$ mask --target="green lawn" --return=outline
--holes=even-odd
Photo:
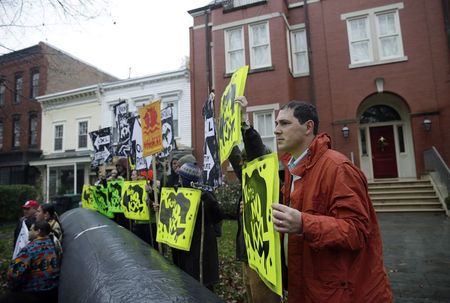
[[[220,280],[219,284],[215,286],[215,292],[226,302],[245,302],[245,289],[242,278],[242,263],[235,260],[235,241],[237,229],[237,221],[231,220],[224,220],[222,228],[222,236],[218,239],[219,251],[219,266]]]
[[[242,280],[242,263],[235,260],[235,240],[237,228],[237,221],[227,220],[223,222],[222,231],[222,236],[218,238],[219,252],[219,262],[220,280],[219,284],[215,286],[215,291],[225,302],[244,302],[244,296],[245,289]],[[13,235],[15,224],[10,224],[0,227],[0,293],[3,293],[6,289],[6,271],[12,256],[12,247]]]

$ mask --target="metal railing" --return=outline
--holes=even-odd
[[[424,152],[424,162],[426,171],[435,173],[433,175],[438,179],[434,181],[436,181],[444,185],[447,189],[447,194],[450,193],[450,171],[447,165],[435,147],[433,146],[432,148]]]
[[[231,9],[249,5],[256,3],[262,2],[266,2],[268,0],[225,0],[223,1],[222,1],[224,9]]]

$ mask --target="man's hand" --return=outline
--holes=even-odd
[[[248,104],[248,102],[245,96],[239,96],[237,97],[236,97],[234,101],[240,105],[243,110]]]
[[[280,204],[272,204],[272,217],[275,230],[281,233],[287,233],[300,234],[303,232],[302,223],[302,213],[296,209]]]

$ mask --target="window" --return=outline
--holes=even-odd
[[[89,147],[87,146],[88,142],[88,121],[81,121],[79,122],[78,123],[78,148],[80,149]]]
[[[161,105],[161,109],[165,108],[168,106],[172,106],[173,124],[173,126],[174,138],[179,137],[179,118],[178,111],[179,113],[178,106],[178,101],[168,101],[162,100]]]
[[[305,75],[309,74],[308,52],[307,45],[306,33],[305,29],[296,30],[291,32],[291,46],[292,68],[292,73],[296,76],[301,75]]]
[[[5,84],[3,80],[0,80],[0,106],[3,105],[4,105],[5,101],[5,93],[6,89]]]
[[[36,114],[32,114],[30,115],[29,124],[29,145],[32,146],[36,146],[37,144],[37,129],[38,121],[37,116]]]
[[[38,70],[33,70],[31,76],[31,86],[30,97],[32,98],[36,98],[39,94],[39,83],[40,75]]]
[[[267,22],[263,23],[255,24],[249,26],[249,30],[250,54],[250,64],[252,69],[261,68],[271,66],[271,53],[269,31],[269,27]]]
[[[3,147],[3,139],[4,127],[3,122],[4,121],[0,120],[0,149],[4,148]]]
[[[21,75],[17,75],[15,78],[15,84],[14,99],[14,103],[18,103],[22,100],[21,99],[23,92],[22,93],[23,87],[23,78]]]
[[[245,56],[244,41],[243,26],[238,28],[231,29],[229,30],[225,30],[225,42],[226,64],[226,72],[231,73],[235,71],[242,66],[245,65]]]
[[[54,151],[62,151],[63,149],[63,131],[64,129],[62,124],[58,125],[55,125],[54,130]]]
[[[275,125],[274,112],[272,111],[265,112],[254,112],[254,124],[255,128],[259,133],[263,142],[267,147],[271,149],[272,152],[276,151],[276,145],[274,132],[274,123]]]
[[[20,116],[14,116],[13,119],[13,125],[12,123],[13,129],[13,139],[12,144],[14,149],[15,148],[20,147]]]
[[[397,128],[398,137],[398,141],[399,149],[400,153],[404,153],[405,151],[405,144],[404,140],[403,127],[402,125],[398,125]]]
[[[350,52],[351,63],[350,67],[354,67],[375,64],[380,64],[388,62],[402,61],[408,59],[404,57],[399,17],[399,9],[403,8],[403,3],[398,3],[372,9],[356,12],[341,15],[341,19],[347,22],[348,39]]]

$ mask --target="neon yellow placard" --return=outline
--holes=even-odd
[[[244,205],[243,215],[244,235],[247,251],[249,266],[256,271],[267,286],[274,292],[281,296],[282,292],[281,258],[280,247],[280,234],[274,230],[272,219],[272,212],[271,203],[278,203],[279,195],[278,158],[275,152],[274,153],[255,159],[243,167],[242,181]]]
[[[123,210],[121,206],[122,193],[122,189],[124,181],[125,180],[119,179],[115,179],[117,180],[110,180],[107,182],[108,194],[108,202],[109,210],[114,213],[123,213]]]
[[[159,242],[165,243],[170,246],[182,250],[189,251],[190,249],[195,224],[201,197],[201,191],[196,189],[186,188],[179,188],[176,192],[174,188],[169,188],[163,187],[161,193],[161,199],[156,241]]]
[[[93,185],[95,186],[91,186],[91,192],[93,196],[95,203],[94,203],[96,208],[98,212],[109,218],[113,218],[114,214],[109,210],[108,199],[108,191],[107,187],[103,187],[102,185]]]
[[[93,196],[91,192],[91,186],[89,185],[84,184],[83,186],[82,193],[82,207],[85,208],[96,210],[95,203],[94,205],[94,200]]]
[[[227,160],[233,147],[241,142],[241,113],[240,106],[234,102],[235,98],[239,96],[243,96],[248,72],[248,66],[244,66],[240,68],[233,74],[231,79],[222,96],[220,104],[219,131],[218,131],[220,155],[220,160],[221,164],[226,160]]]
[[[147,193],[145,190],[146,180],[140,180],[138,181],[124,181],[122,189],[122,197],[121,204],[124,214],[126,218],[135,220],[148,221],[149,219],[149,212],[147,202]]]

